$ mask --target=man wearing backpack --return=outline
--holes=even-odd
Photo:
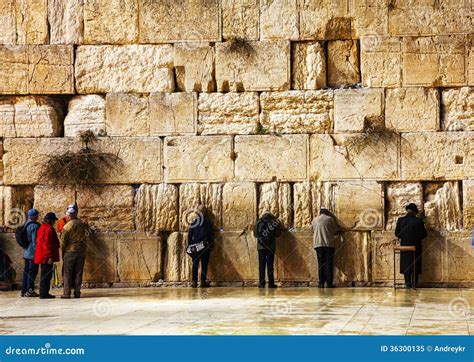
[[[40,296],[34,291],[36,277],[38,273],[38,266],[34,262],[34,257],[36,249],[36,243],[37,231],[40,225],[37,221],[39,216],[38,210],[33,208],[28,211],[28,219],[24,225],[17,229],[16,236],[18,244],[23,248],[24,268],[22,281],[21,294],[22,297],[36,297]]]
[[[274,261],[276,246],[276,238],[281,235],[280,221],[268,211],[265,211],[254,227],[254,235],[257,240],[257,244],[259,264],[259,288],[265,288],[265,270],[267,268],[269,288],[276,288],[274,280]]]

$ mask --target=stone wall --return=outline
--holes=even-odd
[[[11,232],[24,218],[24,211],[33,206],[63,215],[66,205],[77,201],[82,216],[98,231],[98,239],[91,245],[85,280],[96,285],[119,285],[188,282],[191,262],[185,253],[186,233],[193,207],[203,202],[210,210],[218,241],[212,254],[210,276],[212,282],[253,284],[257,278],[256,242],[250,232],[258,215],[268,209],[281,219],[286,229],[277,248],[276,274],[281,284],[306,284],[316,282],[316,265],[309,224],[322,205],[334,211],[345,231],[338,243],[335,278],[340,285],[382,285],[392,283],[394,226],[406,203],[417,203],[430,231],[425,243],[422,282],[428,285],[474,285],[474,253],[470,241],[474,220],[474,2],[423,2],[355,0],[190,0],[174,1],[122,0],[6,0],[0,11],[0,71],[1,199],[0,220],[5,227],[0,245],[13,257],[18,273],[21,269],[21,252],[16,246]],[[92,130],[99,138],[93,147],[120,155],[121,171],[99,179],[95,187],[52,185],[39,172],[45,156],[81,148],[76,136],[82,130]]]

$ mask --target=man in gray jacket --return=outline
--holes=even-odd
[[[321,208],[319,216],[313,219],[312,223],[313,237],[313,246],[316,251],[318,261],[319,281],[319,288],[323,288],[326,282],[327,288],[334,288],[333,281],[333,263],[335,252],[335,237],[340,231],[336,221],[334,217],[327,208]]]

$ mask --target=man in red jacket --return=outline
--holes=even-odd
[[[50,299],[56,297],[49,293],[50,289],[53,272],[53,263],[59,261],[59,249],[60,243],[54,227],[55,222],[58,220],[56,216],[53,212],[50,212],[45,215],[43,222],[37,231],[36,250],[35,252],[34,263],[41,265],[40,292],[40,299]]]

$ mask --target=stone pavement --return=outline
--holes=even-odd
[[[253,288],[216,288],[202,289],[180,288],[135,288],[125,289],[86,289],[81,300],[45,300],[18,298],[19,292],[4,292],[0,294],[0,334],[30,334],[53,335],[57,334],[88,335],[120,334],[135,335],[170,335],[219,334],[227,335],[252,334],[341,334],[424,335],[429,334],[474,335],[474,315],[470,309],[474,304],[474,289],[442,289],[394,290],[390,288],[347,288],[333,289],[301,288],[286,288],[273,290]],[[53,294],[60,295],[59,290],[53,290]]]

